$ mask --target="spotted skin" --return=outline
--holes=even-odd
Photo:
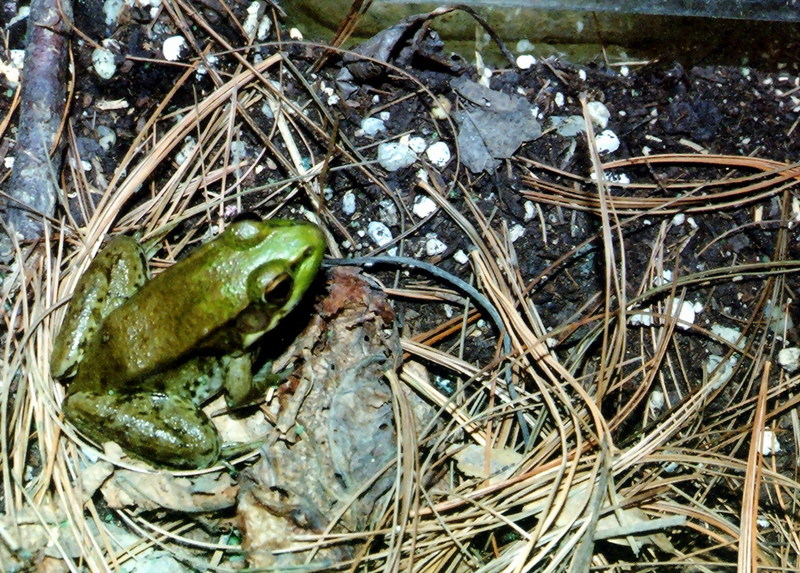
[[[50,367],[55,378],[70,381],[63,407],[65,418],[94,442],[116,441],[131,455],[165,467],[180,469],[199,468],[214,464],[220,453],[220,439],[213,424],[201,410],[201,405],[224,390],[230,406],[246,403],[263,391],[263,385],[252,380],[250,346],[272,328],[300,301],[318,270],[324,249],[324,239],[317,226],[289,221],[240,221],[150,281],[142,249],[130,238],[122,237],[112,240],[81,277],[54,348]]]

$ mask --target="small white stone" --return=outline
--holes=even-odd
[[[781,446],[776,434],[771,429],[765,429],[763,432],[762,451],[762,455],[766,456],[778,454],[781,450]]]
[[[453,255],[453,259],[460,264],[466,264],[469,260],[469,256],[463,250],[459,249]]]
[[[665,269],[662,273],[661,280],[656,280],[656,285],[660,286],[661,285],[671,283],[673,279],[673,272],[669,269]]]
[[[579,78],[583,81],[586,81],[587,77],[586,71],[584,69],[580,69],[578,72],[578,74]]]
[[[116,135],[114,131],[108,127],[104,125],[100,125],[97,129],[98,136],[98,143],[103,150],[108,151],[116,142]]]
[[[105,0],[103,7],[103,11],[105,16],[105,23],[107,26],[111,26],[115,24],[125,3],[123,0]]]
[[[558,91],[555,95],[554,102],[557,107],[563,107],[565,103],[565,97],[563,93]]]
[[[583,117],[578,115],[574,115],[570,116],[552,116],[549,121],[550,126],[554,128],[558,134],[564,137],[573,137],[585,131],[585,122]]]
[[[415,200],[412,211],[415,215],[421,219],[426,218],[437,210],[437,204],[432,199],[427,196],[418,196]]]
[[[638,326],[640,325],[648,327],[652,325],[652,315],[649,313],[636,313],[631,315],[629,321],[630,325],[634,326]]]
[[[595,136],[595,143],[600,154],[611,153],[615,151],[619,148],[620,144],[619,138],[617,136],[612,130],[605,130]]]
[[[92,61],[93,67],[98,76],[104,80],[108,80],[112,78],[116,71],[116,66],[113,53],[107,49],[103,48],[96,48],[92,54]]]
[[[514,224],[509,230],[509,237],[512,243],[515,242],[524,235],[525,229],[522,225],[518,224]]]
[[[733,345],[737,345],[737,340],[740,348],[745,342],[741,337],[741,331],[738,329],[718,324],[711,325],[711,332]]]
[[[602,102],[596,101],[592,101],[587,104],[587,112],[593,123],[603,129],[607,127],[610,116],[610,113],[608,109]]]
[[[205,59],[205,63],[199,64],[196,71],[196,77],[199,79],[206,75],[208,72],[208,68],[206,65],[207,63],[209,67],[215,68],[218,61],[218,57],[212,54],[208,54]]]
[[[701,314],[704,309],[704,308],[703,304],[698,301],[694,302],[693,307],[695,314]]]
[[[408,138],[408,147],[413,151],[418,154],[424,152],[428,145],[424,138],[417,136]]]
[[[269,15],[265,15],[261,17],[256,34],[256,39],[262,42],[266,40],[271,30],[272,24],[272,19]]]
[[[14,157],[6,156],[4,159],[4,167],[7,169],[12,169],[14,164]]]
[[[247,16],[242,26],[247,37],[253,39],[255,38],[258,32],[259,22],[263,15],[265,10],[264,2],[255,1],[250,3],[247,9]]]
[[[368,225],[368,234],[374,243],[379,246],[384,246],[388,244],[393,240],[393,236],[391,230],[383,223],[379,221],[371,221]]]
[[[426,253],[429,257],[435,256],[444,253],[447,249],[447,245],[440,240],[434,236],[427,239],[425,247]]]
[[[675,462],[669,462],[663,466],[664,471],[668,473],[675,473],[681,467]]]
[[[535,216],[536,212],[534,203],[531,201],[527,201],[523,204],[524,212],[524,221],[527,222],[531,221]]]
[[[684,214],[682,213],[678,213],[673,216],[672,221],[672,225],[675,226],[680,226],[684,224],[686,218]]]
[[[355,213],[356,207],[356,199],[355,194],[351,191],[347,191],[344,195],[342,199],[342,210],[345,215],[351,215]]]
[[[302,41],[304,38],[302,33],[298,28],[294,27],[289,29],[289,34],[290,38],[294,41]]]
[[[527,39],[522,39],[517,42],[515,47],[515,51],[520,52],[518,53],[527,52],[535,49],[535,46]]]
[[[684,300],[681,302],[679,307],[676,308],[678,302],[676,299],[673,303],[673,307],[672,316],[677,316],[678,320],[676,326],[683,330],[688,330],[694,322],[695,318],[694,304]]]
[[[181,148],[176,155],[175,160],[178,165],[183,164],[189,157],[193,155],[196,146],[196,142],[195,138],[191,136],[187,136],[184,140],[184,144]]]
[[[652,409],[659,410],[663,408],[665,404],[665,397],[662,391],[658,390],[653,390],[650,395],[649,400],[649,405]]]
[[[385,123],[381,119],[373,117],[366,117],[361,122],[361,133],[369,137],[373,137],[379,133],[386,131]]]
[[[788,347],[790,348],[785,348],[779,351],[777,360],[780,366],[789,373],[792,373],[800,369],[800,348],[796,347]]]
[[[15,87],[19,84],[20,78],[20,68],[16,67],[12,64],[4,62],[0,59],[0,75],[6,78],[6,83],[11,87]]]
[[[518,68],[525,70],[530,69],[536,62],[536,58],[529,54],[522,54],[516,58],[516,64]]]
[[[445,166],[449,161],[451,157],[451,153],[448,144],[442,141],[439,141],[429,146],[425,152],[428,159],[432,164],[440,168]]]
[[[620,76],[621,74],[624,78],[625,77],[629,76],[630,71],[628,67],[629,66],[621,66],[620,69]]]
[[[175,35],[167,38],[163,43],[162,48],[162,52],[166,60],[171,61],[177,61],[181,59],[182,53],[186,47],[186,41],[184,37],[179,35]]]
[[[712,389],[718,389],[730,379],[737,364],[736,356],[732,356],[723,363],[723,357],[712,353],[707,359],[706,364],[706,372],[710,374],[716,369],[716,373],[709,378],[709,384]],[[717,369],[721,363],[721,368]]]
[[[386,170],[392,172],[412,165],[417,159],[417,154],[406,145],[399,142],[386,142],[378,145],[377,157],[378,163]]]
[[[389,121],[391,117],[391,112],[387,111],[383,111],[379,112],[378,117],[385,122]]]

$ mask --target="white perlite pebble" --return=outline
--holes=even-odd
[[[449,161],[451,157],[451,153],[448,145],[443,140],[430,145],[425,152],[428,159],[432,164],[438,167],[444,167]]]
[[[426,254],[430,257],[438,255],[444,253],[447,249],[447,245],[434,236],[427,239],[425,247],[426,249]]]
[[[113,77],[116,71],[116,66],[113,53],[104,48],[96,48],[92,54],[92,62],[94,70],[100,78],[107,80]]]
[[[526,70],[532,67],[536,62],[536,58],[529,54],[522,54],[516,58],[516,63],[517,67],[521,69]]]
[[[610,130],[605,130],[595,136],[595,143],[600,154],[611,153],[617,150],[620,146],[620,142],[616,134]]]
[[[518,239],[522,237],[525,232],[525,228],[519,224],[514,224],[509,230],[509,237],[512,243],[517,241]]]
[[[371,138],[381,132],[386,132],[386,127],[384,121],[378,118],[373,117],[369,117],[363,119],[361,123],[361,130],[363,134]]]
[[[713,324],[711,328],[712,333],[720,337],[733,345],[738,345],[741,349],[744,345],[744,341],[740,339],[741,335],[741,331],[738,329],[718,324]]]
[[[371,221],[368,226],[368,234],[375,244],[379,246],[384,246],[388,244],[394,239],[390,229],[383,223],[378,221]]]
[[[610,116],[610,113],[608,109],[602,102],[596,101],[592,101],[587,104],[588,114],[592,120],[593,123],[603,129],[607,127]]]
[[[469,260],[469,256],[464,251],[459,249],[459,250],[454,253],[453,255],[453,259],[460,264],[466,264]]]
[[[355,213],[356,207],[356,199],[355,195],[351,190],[345,193],[342,199],[342,210],[344,214],[349,216]]]
[[[116,143],[116,135],[114,131],[108,127],[103,125],[99,125],[97,129],[98,139],[98,143],[100,147],[107,151]]]
[[[426,218],[437,210],[437,205],[432,199],[426,196],[418,196],[415,201],[412,210],[415,215],[421,219]]]
[[[678,302],[676,299],[673,303],[673,310],[672,315],[677,317],[679,321],[677,322],[676,326],[683,330],[688,330],[694,322],[695,318],[695,314],[694,304],[685,300],[680,303],[680,307],[676,309]]]
[[[531,201],[526,201],[523,206],[524,208],[524,221],[527,222],[531,221],[535,216],[535,204]]]
[[[412,165],[417,159],[417,154],[405,144],[398,142],[388,142],[378,145],[377,157],[378,163],[386,170],[392,172]]]
[[[165,59],[169,61],[177,61],[181,59],[182,53],[186,45],[186,41],[181,35],[176,35],[168,38],[163,42],[162,51]]]
[[[781,450],[781,446],[776,434],[771,429],[765,429],[763,432],[762,451],[762,455],[766,456],[778,454]]]
[[[424,152],[428,144],[423,137],[415,136],[408,139],[408,147],[413,151],[418,154]]]
[[[800,348],[797,347],[783,348],[778,354],[778,362],[781,367],[788,372],[792,373],[800,369]]]
[[[653,390],[650,395],[648,402],[650,407],[654,409],[659,410],[663,408],[665,404],[665,397],[663,392],[659,390]]]

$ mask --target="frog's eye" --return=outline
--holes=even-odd
[[[261,229],[260,222],[252,219],[245,219],[233,223],[229,228],[233,236],[240,241],[247,243],[260,238]]]
[[[270,304],[280,306],[287,302],[292,295],[294,282],[292,277],[288,274],[284,273],[273,278],[270,282],[266,284],[263,293],[263,301]]]

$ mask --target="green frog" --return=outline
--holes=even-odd
[[[265,388],[253,382],[251,346],[265,333],[275,328],[302,298],[319,269],[325,245],[321,230],[312,224],[284,220],[237,220],[216,238],[197,248],[186,258],[149,280],[145,254],[134,238],[117,236],[99,253],[78,282],[52,353],[51,372],[56,379],[71,379],[63,405],[65,418],[95,442],[115,441],[131,455],[164,467],[183,469],[209,467],[220,458],[221,440],[213,424],[199,406],[224,390],[229,407],[245,404]]]

